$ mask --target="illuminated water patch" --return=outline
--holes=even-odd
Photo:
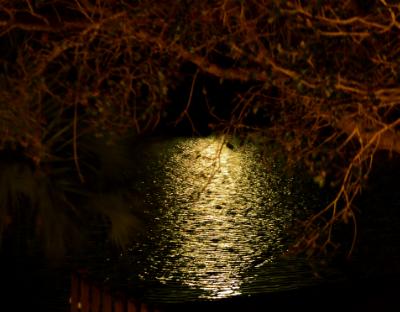
[[[138,271],[138,278],[150,286],[149,295],[160,301],[162,296],[174,297],[178,300],[200,298],[214,299],[235,296],[255,290],[259,292],[278,287],[285,288],[295,287],[299,282],[298,267],[294,266],[276,265],[278,258],[287,247],[288,229],[296,217],[304,211],[305,201],[293,195],[294,185],[293,178],[283,176],[274,163],[259,152],[257,147],[249,145],[241,147],[229,148],[223,138],[185,138],[165,143],[155,143],[146,158],[147,167],[143,173],[142,190],[147,193],[147,201],[152,208],[154,219],[150,232],[144,241],[131,249],[132,264]]]

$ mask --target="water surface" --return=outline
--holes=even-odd
[[[142,285],[143,296],[150,300],[160,302],[179,302],[200,299],[216,299],[236,296],[294,289],[320,282],[307,262],[298,258],[283,256],[291,241],[290,228],[297,219],[304,218],[312,205],[318,204],[318,195],[311,193],[305,193],[302,179],[283,174],[279,165],[254,145],[236,146],[226,142],[224,137],[179,138],[154,141],[139,148],[135,158],[138,164],[136,190],[144,194],[151,223],[145,237],[121,256],[121,262],[130,267],[127,279],[131,285]]]

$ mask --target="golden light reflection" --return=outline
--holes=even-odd
[[[261,258],[265,260],[265,249],[279,245],[281,227],[274,210],[279,196],[264,185],[277,179],[271,172],[261,182],[254,178],[254,171],[260,164],[255,161],[254,150],[237,148],[232,150],[226,146],[223,138],[202,138],[194,140],[183,141],[167,162],[164,186],[166,210],[164,224],[166,228],[172,227],[172,231],[164,234],[173,244],[165,261],[156,278],[163,284],[178,280],[190,288],[199,289],[202,293],[199,297],[212,298],[230,297],[241,294],[241,286],[246,270]],[[266,208],[271,210],[268,217],[264,216]],[[269,209],[268,202],[272,205]],[[268,198],[267,204],[264,198]]]

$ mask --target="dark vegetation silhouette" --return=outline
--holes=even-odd
[[[18,224],[20,211],[40,236],[45,238],[46,246],[60,246],[60,237],[70,237],[72,225],[84,221],[87,215],[98,215],[105,223],[115,241],[122,246],[138,221],[132,211],[140,211],[140,199],[132,201],[121,187],[123,174],[113,167],[119,161],[127,165],[117,141],[126,136],[135,139],[165,129],[204,134],[222,132],[265,146],[274,146],[275,153],[286,158],[288,166],[301,163],[320,187],[335,190],[331,202],[302,224],[304,230],[294,249],[320,252],[338,248],[335,234],[336,224],[349,224],[353,243],[348,246],[348,253],[353,251],[357,230],[357,220],[354,202],[364,188],[378,151],[385,151],[386,159],[400,152],[399,117],[400,93],[400,11],[396,1],[383,0],[369,1],[344,0],[330,1],[303,1],[231,0],[211,1],[35,0],[0,0],[0,149],[3,156],[0,186],[0,235]],[[109,195],[98,176],[111,180],[119,192]]]

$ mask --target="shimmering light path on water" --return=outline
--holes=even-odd
[[[184,138],[153,143],[143,157],[143,165],[137,175],[143,178],[137,187],[147,194],[146,200],[153,222],[143,242],[133,246],[125,257],[130,257],[132,266],[137,270],[131,274],[132,283],[139,280],[150,285],[146,295],[161,302],[163,295],[173,300],[189,300],[195,298],[215,299],[271,290],[298,287],[303,283],[311,283],[312,273],[306,270],[304,264],[290,259],[279,258],[288,246],[288,229],[297,217],[302,215],[311,201],[300,196],[296,190],[296,181],[291,177],[284,177],[275,164],[260,153],[255,146],[247,145],[242,147],[228,148],[223,138],[206,138]]]

